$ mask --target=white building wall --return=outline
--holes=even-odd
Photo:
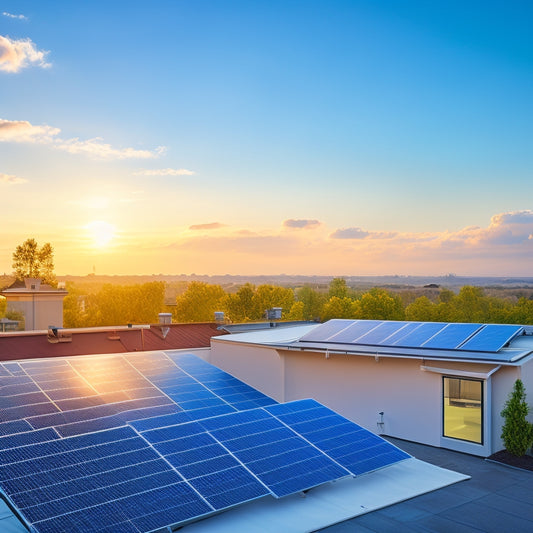
[[[328,359],[324,354],[305,352],[284,351],[285,367],[285,397],[287,401],[303,398],[313,398],[371,431],[435,446],[439,445],[441,429],[441,376],[420,370],[421,361],[408,359],[390,359],[350,355],[330,354]],[[381,420],[379,412],[383,412],[383,424],[378,424]]]
[[[63,327],[63,300],[67,293],[41,293],[34,291],[29,291],[25,294],[21,292],[14,294],[8,294],[8,290],[4,294],[7,298],[7,310],[21,312],[25,318],[25,331],[40,330],[45,330],[51,325],[58,327]]]
[[[280,402],[286,401],[284,397],[284,379],[283,362],[276,350],[269,347],[258,346],[241,343],[229,342],[218,339],[212,339],[210,357],[209,362]]]

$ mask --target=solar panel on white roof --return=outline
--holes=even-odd
[[[372,448],[360,449],[360,441],[349,444],[355,426],[329,411],[311,422],[320,426],[318,433],[307,424],[309,412],[324,413],[324,407],[314,401],[312,409],[294,404],[275,413],[264,410],[278,407],[277,402],[222,371],[191,355],[170,357],[157,353],[35,361],[0,364],[0,386],[5,393],[0,401],[0,487],[19,515],[34,532],[83,531],[87,533],[142,533],[181,524],[248,501],[270,495],[280,497],[325,483],[357,472],[341,464],[346,458],[360,456],[361,461],[385,465],[377,452],[385,441],[377,436]],[[336,423],[323,426],[325,419]]]

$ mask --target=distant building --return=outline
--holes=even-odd
[[[0,294],[7,299],[7,310],[22,313],[25,318],[25,331],[46,330],[51,325],[58,327],[63,327],[63,300],[68,293],[65,289],[57,289],[45,284],[41,284],[41,280],[33,278],[27,278],[22,282],[16,282],[9,287],[3,290]]]

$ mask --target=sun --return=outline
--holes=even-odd
[[[95,247],[99,248],[103,248],[109,245],[113,239],[115,235],[116,228],[111,224],[107,222],[103,221],[93,221],[86,226],[87,229]]]

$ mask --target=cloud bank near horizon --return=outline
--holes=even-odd
[[[407,233],[373,231],[357,227],[326,232],[316,227],[312,233],[255,232],[226,226],[223,232],[216,235],[184,235],[165,247],[166,253],[191,263],[195,260],[197,264],[190,271],[199,272],[201,264],[218,265],[219,273],[266,272],[278,272],[308,274],[342,273],[357,275],[403,274],[438,275],[454,272],[469,275],[528,275],[528,265],[533,258],[533,210],[495,214],[486,227],[467,227],[454,231]],[[209,224],[195,226],[194,229],[209,229]],[[220,228],[220,223],[213,223],[212,228]]]

